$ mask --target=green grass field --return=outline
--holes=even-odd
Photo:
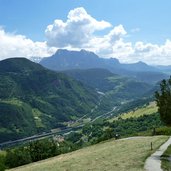
[[[157,112],[157,107],[155,103],[156,102],[151,102],[149,105],[141,107],[142,108],[138,108],[126,113],[123,113],[118,116],[111,119],[110,121],[117,120],[118,118],[127,119],[133,117],[133,118],[137,118],[144,115],[148,115],[153,114]]]
[[[157,136],[153,137],[142,137],[134,138],[119,140],[115,140],[113,139],[109,141],[104,142],[88,147],[66,154],[35,163],[20,167],[15,169],[11,169],[10,171],[143,171],[145,159],[158,148],[161,144],[165,142],[168,138],[167,136]],[[153,142],[153,146],[154,150],[152,152],[150,149],[150,143]]]
[[[163,170],[164,171],[170,171],[171,169],[171,164],[170,160],[171,152],[171,144],[164,153],[161,158],[161,166]]]

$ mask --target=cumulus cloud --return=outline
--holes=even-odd
[[[145,43],[140,41],[133,44],[131,46],[132,49],[128,55],[129,50],[127,51],[125,51],[125,55],[120,55],[119,58],[122,62],[133,63],[131,62],[143,61],[149,64],[156,65],[171,65],[171,40],[167,39],[164,44],[161,45],[149,43]]]
[[[114,57],[118,58],[121,62],[125,62],[127,63],[141,61],[139,60],[146,62],[150,64],[158,64],[158,61],[160,61],[160,64],[166,64],[171,63],[171,41],[166,39],[166,42],[162,45],[147,43],[140,41],[133,43],[130,41],[126,41],[125,37],[129,35],[122,24],[116,26],[112,26],[112,24],[108,22],[103,20],[99,21],[94,18],[86,12],[85,8],[79,7],[81,8],[76,8],[72,10],[68,13],[67,20],[63,21],[58,19],[55,20],[53,24],[47,26],[45,33],[47,40],[47,44],[52,47],[63,48],[74,49],[78,50],[82,48],[96,53],[102,57]],[[107,34],[100,34],[100,36],[95,33],[98,31],[102,31],[107,28],[111,28]],[[140,28],[135,28],[130,31],[132,34],[140,31]]]
[[[26,57],[37,56],[41,57],[48,56],[54,53],[55,49],[53,48],[48,47],[46,44],[46,42],[35,42],[30,39],[29,39],[22,35],[17,35],[12,33],[8,33],[2,28],[0,28],[0,51],[1,49],[0,55],[0,59],[3,59],[11,57]]]
[[[109,33],[107,36],[110,42],[110,43],[114,43],[119,40],[125,35],[127,34],[127,33],[123,26],[121,25],[117,25],[119,26],[114,27]]]
[[[140,40],[134,43],[130,41],[126,38],[129,34],[126,30],[122,24],[114,26],[110,23],[106,21],[102,20],[98,20],[93,18],[84,8],[80,7],[69,11],[66,22],[59,19],[57,19],[51,24],[46,27],[45,34],[47,41],[45,42],[35,42],[23,35],[10,34],[4,31],[4,29],[0,28],[0,47],[1,51],[0,56],[0,60],[8,57],[21,56],[27,57],[34,56],[38,56],[42,57],[49,56],[55,52],[59,48],[66,48],[70,50],[78,50],[83,49],[95,52],[97,54],[102,57],[108,58],[113,57],[118,58],[122,62],[130,63],[139,61],[143,61],[149,64],[158,64],[171,65],[171,40],[167,39],[162,45],[150,43],[145,43]],[[140,28],[135,28],[130,31],[132,34],[136,32],[140,31]]]
[[[98,31],[111,27],[111,24],[107,22],[102,20],[98,21],[94,18],[88,14],[84,8],[80,7],[70,11],[67,17],[67,21],[65,22],[61,20],[55,20],[53,24],[47,26],[45,33],[47,40],[47,42],[49,46],[60,47],[68,47],[66,46],[78,47],[82,48],[83,47],[92,39],[93,35],[94,32]]]

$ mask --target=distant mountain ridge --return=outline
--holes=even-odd
[[[171,65],[164,66],[160,65],[156,66],[156,68],[165,73],[171,75]]]
[[[145,64],[147,63],[141,62],[142,61],[136,63],[130,64],[124,64],[120,63],[118,59],[114,58],[106,59],[108,58],[101,58],[95,54],[95,53],[83,50],[77,51],[70,51],[63,49],[59,49],[55,54],[50,57],[44,58],[40,61],[40,64],[49,69],[57,71],[71,70],[74,69],[82,69],[101,68],[106,69],[116,74],[132,77],[133,77],[140,81],[149,82],[153,84],[159,81],[164,78],[168,78],[168,75],[163,73],[162,72],[161,70],[155,67]],[[149,73],[150,77],[151,78],[146,78],[148,77],[147,72]]]
[[[99,58],[97,55],[92,52],[84,51],[86,50],[74,51],[69,51],[64,49],[59,49],[55,54],[50,57],[46,58],[43,58],[40,62],[42,65],[50,69],[57,70],[57,71],[73,69],[79,69],[96,68],[94,67],[99,68],[103,67],[103,59]]]
[[[129,64],[122,64],[123,68],[128,69],[126,70],[137,71],[145,71],[145,72],[149,71],[156,72],[154,71],[158,72],[160,71],[156,68],[152,66],[148,65],[145,63],[141,61],[138,61],[140,62]]]

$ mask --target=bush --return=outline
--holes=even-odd
[[[4,155],[0,155],[0,171],[4,171],[6,169],[5,162],[5,156]]]
[[[157,128],[156,131],[156,135],[171,135],[171,128],[169,127],[159,127],[161,128]]]
[[[22,147],[18,147],[20,148],[16,148],[11,150],[7,150],[6,158],[5,160],[5,164],[10,168],[16,167],[19,166],[30,163],[32,162],[31,157],[29,152],[26,148]]]
[[[40,140],[32,142],[29,145],[29,150],[32,161],[34,162],[52,157],[58,154],[59,154],[57,145],[54,143],[56,142],[46,139],[42,140]]]

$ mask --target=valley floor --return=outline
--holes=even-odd
[[[61,155],[53,158],[31,164],[14,169],[9,170],[11,171],[43,171],[41,170],[48,171],[104,171],[143,171],[145,159],[156,150],[159,146],[165,142],[169,138],[166,136],[155,136],[153,137],[138,137],[126,139],[115,140],[113,139],[109,141],[104,142],[88,147],[66,154]],[[153,149],[152,151],[150,145],[152,141],[153,145]]]

